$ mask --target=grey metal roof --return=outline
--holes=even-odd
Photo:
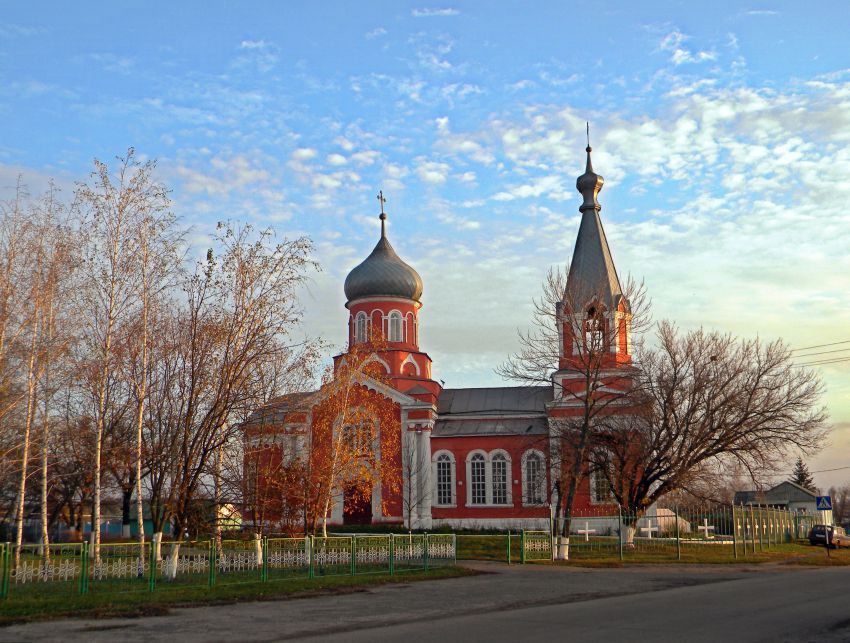
[[[349,302],[364,297],[379,296],[400,297],[419,301],[423,291],[423,283],[419,274],[398,256],[383,232],[382,225],[382,236],[370,255],[349,273],[344,284],[345,294]]]
[[[577,189],[584,196],[584,201],[580,209],[582,217],[568,276],[565,299],[573,311],[583,309],[585,305],[597,298],[610,310],[617,307],[623,295],[618,277],[599,213],[601,208],[596,197],[603,184],[603,178],[593,171],[590,157],[591,147],[587,147],[587,164],[585,174],[577,178]]]
[[[443,389],[438,400],[438,416],[456,415],[491,414],[497,415],[510,414],[546,413],[545,404],[553,399],[553,386],[529,386],[527,387],[503,387]]]
[[[246,420],[244,424],[254,424],[273,423],[282,421],[286,413],[294,411],[309,411],[311,398],[316,395],[317,391],[310,391],[308,392],[298,392],[282,395],[271,399],[265,404],[252,412]]]
[[[446,420],[438,419],[431,434],[437,437],[442,437],[488,435],[546,435],[549,429],[546,418],[489,418],[487,419],[469,419],[465,420],[457,419]]]

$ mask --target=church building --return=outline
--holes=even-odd
[[[556,308],[558,327],[558,363],[548,384],[478,388],[444,388],[432,376],[432,360],[420,342],[420,313],[426,289],[418,272],[395,252],[387,236],[382,202],[379,240],[369,256],[349,273],[344,283],[350,348],[366,345],[375,337],[383,338],[371,359],[381,379],[364,378],[361,384],[372,395],[379,396],[394,408],[391,421],[382,423],[379,430],[398,432],[396,453],[380,453],[384,465],[406,469],[393,489],[379,482],[371,485],[371,497],[356,505],[342,489],[335,490],[328,524],[394,523],[413,528],[548,528],[555,487],[570,459],[560,452],[559,429],[582,412],[585,381],[580,361],[586,357],[581,347],[598,340],[602,347],[603,390],[621,391],[627,387],[631,354],[629,301],[624,296],[603,228],[597,196],[604,182],[593,170],[589,145],[585,171],[575,183],[582,197],[581,220],[563,298]],[[325,399],[321,391],[279,398],[254,414],[245,426],[246,445],[258,441],[260,418],[265,436],[270,430],[277,437],[265,447],[304,454],[319,447],[311,438],[311,426]],[[590,471],[578,488],[574,512],[616,512],[606,480]]]

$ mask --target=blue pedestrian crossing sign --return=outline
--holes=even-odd
[[[816,501],[817,511],[832,511],[832,505],[831,496],[817,496]]]

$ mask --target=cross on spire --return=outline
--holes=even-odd
[[[381,212],[379,217],[381,221],[381,236],[385,238],[385,221],[387,217],[386,213],[384,211],[384,204],[386,203],[386,199],[383,195],[382,189],[376,198],[379,200]]]
[[[586,122],[587,142],[587,152],[591,151],[590,147],[589,128],[589,122]]]

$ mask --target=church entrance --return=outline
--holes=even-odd
[[[344,492],[343,519],[343,523],[347,525],[367,525],[372,523],[372,493],[371,486],[366,489],[359,489],[354,486],[348,486]]]

